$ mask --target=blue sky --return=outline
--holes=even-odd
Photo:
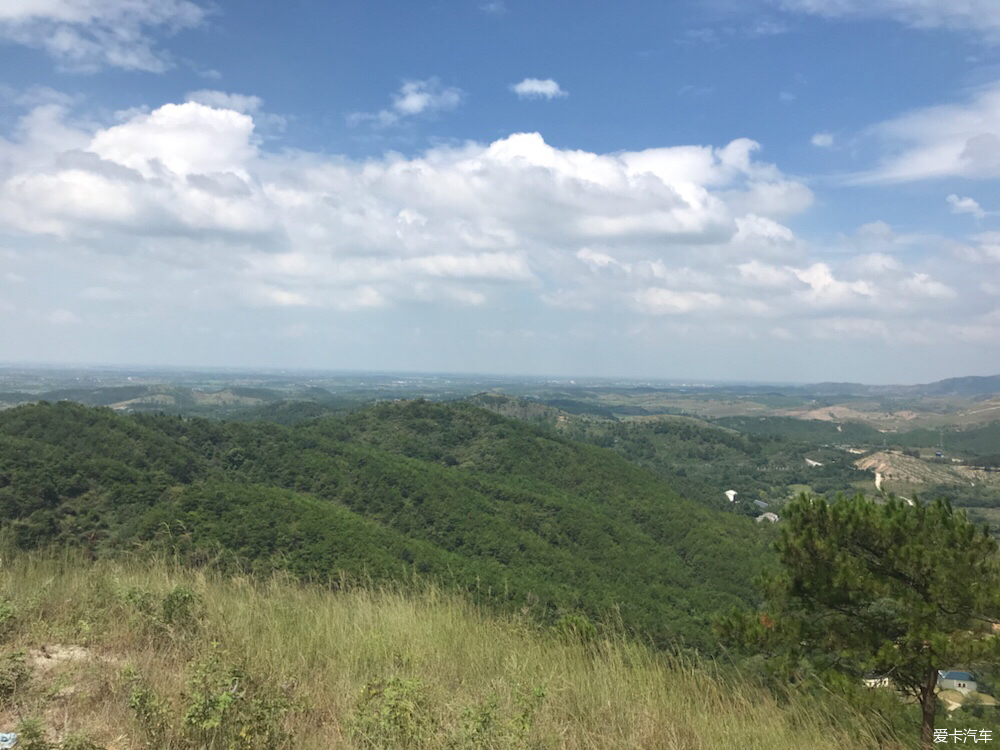
[[[399,370],[789,381],[850,380],[905,383],[1000,371],[1000,5],[991,0],[790,0],[584,3],[578,2],[204,2],[200,0],[7,0],[0,8],[0,361]]]

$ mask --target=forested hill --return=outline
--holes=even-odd
[[[152,415],[127,416],[67,402],[24,406],[0,412],[0,518],[7,533],[22,548],[65,542],[85,545],[98,555],[114,554],[147,543],[168,543],[188,558],[238,563],[260,572],[280,567],[311,578],[362,577],[391,578],[425,574],[502,606],[527,606],[544,620],[578,612],[599,620],[617,608],[625,625],[662,645],[680,643],[711,649],[714,644],[707,624],[714,613],[752,597],[750,581],[764,563],[769,530],[739,516],[715,511],[680,497],[652,475],[602,448],[575,443],[542,429],[465,404],[439,404],[419,401],[378,405],[344,417],[329,417],[288,427],[266,422],[230,423]]]

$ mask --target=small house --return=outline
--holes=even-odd
[[[766,521],[773,523],[777,522],[779,518],[775,513],[771,512],[766,512],[759,516],[757,516],[755,520],[759,523],[759,522]]]
[[[955,690],[967,694],[977,691],[977,684],[974,678],[970,673],[962,671],[949,671],[941,670],[939,673],[938,685],[940,690]]]

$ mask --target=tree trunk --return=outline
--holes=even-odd
[[[921,688],[920,701],[922,718],[920,744],[921,750],[931,750],[934,746],[934,726],[937,703],[937,696],[935,691],[938,675],[937,670],[932,668],[928,672],[924,684]]]

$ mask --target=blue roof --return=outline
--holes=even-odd
[[[970,673],[961,671],[939,671],[939,675],[941,679],[968,681],[973,681],[974,679]]]

